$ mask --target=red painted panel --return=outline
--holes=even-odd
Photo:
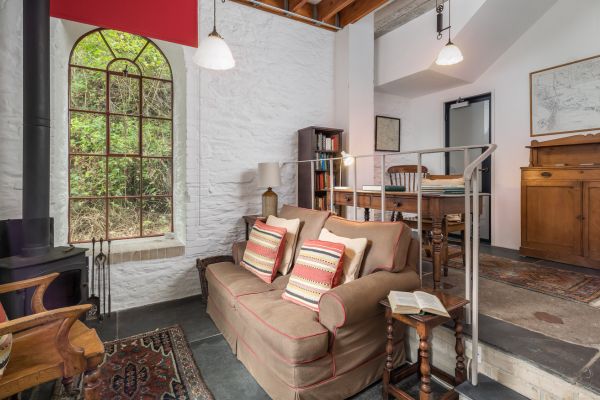
[[[198,47],[198,4],[196,0],[62,0],[50,0],[50,12],[51,16],[105,28],[115,29],[131,33],[194,47]]]

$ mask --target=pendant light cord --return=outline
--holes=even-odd
[[[216,0],[213,0],[213,30],[211,34],[210,35],[216,36],[220,37],[216,29]],[[222,3],[225,3],[225,0],[221,0]]]
[[[448,33],[449,35],[448,44],[452,43],[451,40],[451,0],[448,0],[448,21]]]
[[[213,33],[217,33],[216,30],[216,0],[214,0],[213,3]]]

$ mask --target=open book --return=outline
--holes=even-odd
[[[420,291],[411,292],[391,291],[388,296],[388,299],[393,313],[402,314],[417,314],[424,312],[442,316],[450,317],[450,316],[440,300],[434,295]]]

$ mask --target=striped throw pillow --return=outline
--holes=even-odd
[[[301,248],[286,289],[282,295],[282,298],[306,307],[317,312],[319,311],[319,302],[321,295],[339,284],[341,280],[343,269],[344,244],[318,240],[306,240]]]
[[[12,346],[12,342],[13,338],[11,333],[0,336],[0,378],[2,377],[5,369],[8,363],[11,350]],[[8,321],[8,319],[4,310],[0,302],[0,323]]]
[[[256,275],[265,282],[271,283],[276,275],[282,258],[284,254],[285,244],[285,236],[288,231],[284,228],[271,226],[257,220],[251,231],[241,264],[245,268]]]

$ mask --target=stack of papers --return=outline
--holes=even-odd
[[[433,180],[427,179],[423,179],[421,189],[423,193],[434,194],[448,194],[461,195],[465,193],[464,178],[455,178],[451,179],[437,179]]]

